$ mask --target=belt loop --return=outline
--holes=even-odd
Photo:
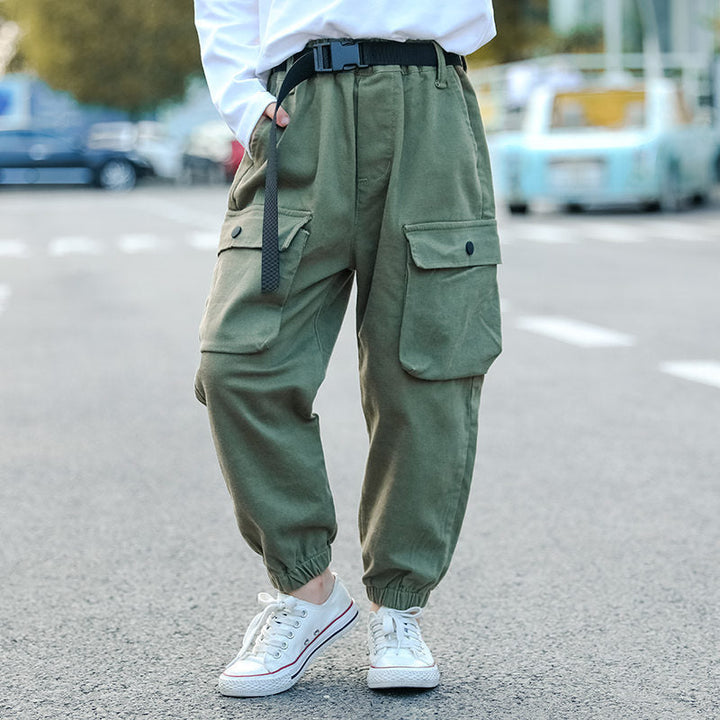
[[[436,41],[432,41],[437,57],[437,71],[435,83],[436,87],[440,89],[444,89],[448,87],[447,76],[447,68],[448,68],[444,50]]]

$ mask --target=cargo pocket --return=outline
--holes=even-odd
[[[202,351],[237,353],[254,353],[265,349],[279,333],[282,313],[309,234],[305,227],[312,217],[310,212],[280,209],[278,220],[281,277],[278,290],[271,293],[261,293],[261,262],[263,206],[252,205],[241,211],[229,211],[225,217],[211,286],[200,328],[200,347]]]
[[[399,347],[400,362],[404,370],[415,377],[430,380],[448,380],[484,374],[501,351],[501,324],[496,272],[501,259],[495,219],[472,221],[440,222],[405,225],[403,229],[409,246],[406,288]]]

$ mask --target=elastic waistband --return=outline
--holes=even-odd
[[[357,40],[346,38],[344,39],[326,39],[310,41],[305,48],[273,68],[272,73],[289,69],[290,65],[308,53],[313,52],[316,72],[336,72],[380,65],[423,66],[438,66],[438,49],[445,59],[446,64],[467,67],[464,56],[444,51],[432,41],[409,41],[403,42],[384,40]]]

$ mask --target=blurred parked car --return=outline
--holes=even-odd
[[[142,121],[135,123],[127,121],[118,121],[93,124],[88,131],[87,144],[88,148],[115,150],[126,152],[134,152],[140,157],[149,162],[155,176],[173,180],[179,177],[182,165],[180,143],[171,137],[162,123],[154,121]]]
[[[212,121],[198,126],[189,136],[182,159],[183,172],[183,180],[188,183],[199,183],[228,182],[232,180],[244,154],[244,149],[234,136],[225,123],[221,121]]]
[[[535,200],[549,200],[573,209],[599,204],[636,203],[648,208],[677,211],[689,200],[700,201],[706,199],[715,181],[715,168],[718,158],[716,137],[709,124],[694,122],[684,103],[678,86],[668,79],[656,79],[643,84],[612,87],[586,86],[567,90],[540,88],[531,96],[522,132],[501,135],[492,140],[494,167],[498,193],[513,213],[525,213]]]
[[[0,184],[7,185],[30,184],[94,184],[107,190],[126,190],[134,187],[138,178],[152,174],[152,166],[134,153],[111,150],[96,150],[88,148],[77,138],[66,137],[56,133],[31,130],[0,131]]]

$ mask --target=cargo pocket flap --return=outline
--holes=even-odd
[[[264,207],[259,205],[253,205],[240,211],[227,213],[222,229],[218,252],[231,248],[262,248],[262,240]],[[312,218],[312,213],[305,211],[292,210],[281,208],[278,214],[278,235],[281,252],[287,249],[295,236]]]
[[[423,269],[433,269],[501,264],[501,257],[496,220],[480,220],[424,223],[405,225],[403,228],[410,247],[411,256],[416,266]]]

